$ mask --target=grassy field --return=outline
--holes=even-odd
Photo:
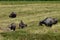
[[[28,2],[24,1],[26,2],[6,2],[2,1],[1,3],[0,1],[0,28],[3,28],[1,29],[0,30],[0,40],[60,40],[60,3],[58,2],[32,2],[26,1]],[[58,24],[54,25],[50,28],[51,27],[42,26],[38,26],[39,21],[44,19],[45,18],[47,17],[51,17],[59,19],[58,20]],[[16,27],[17,25],[16,30],[17,31],[12,31],[8,30],[8,25],[12,23],[14,23],[12,22],[16,23]],[[25,21],[23,22],[29,25],[23,29],[18,29],[19,26],[18,25],[21,20]],[[17,17],[13,19],[9,18],[9,14],[12,12],[15,12],[17,15]]]

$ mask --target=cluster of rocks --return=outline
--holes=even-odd
[[[38,22],[39,26],[43,26],[43,24],[48,27],[52,27],[52,25],[54,25],[58,23],[58,19],[50,17],[48,17],[43,20],[39,21],[39,24]],[[27,27],[27,23],[26,25],[21,19],[21,22],[19,24],[19,28],[20,28],[24,29],[22,28]],[[16,27],[15,23],[11,23],[9,28],[14,31],[15,31]],[[15,12],[12,12],[9,16],[9,18],[16,18],[16,16],[17,16]]]

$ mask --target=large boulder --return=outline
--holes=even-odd
[[[50,28],[53,24],[57,24],[58,20],[58,19],[50,17],[48,17],[43,20],[39,22],[39,25],[45,24],[46,26],[50,26]]]

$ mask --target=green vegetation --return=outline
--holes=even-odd
[[[60,0],[0,0],[1,1],[60,1]]]
[[[28,2],[30,1],[26,2],[27,1],[21,2],[23,1],[19,2],[9,2],[3,1],[5,2],[1,1],[0,4],[0,27],[3,29],[0,29],[0,40],[60,40],[60,3],[58,2],[48,2],[50,1],[46,2],[39,2],[33,1],[35,2]],[[59,22],[57,23],[59,24],[54,25],[50,28],[51,27],[42,26],[38,26],[39,21],[44,19],[45,18],[47,17],[52,17],[57,18]],[[7,29],[9,24],[13,23],[12,22],[16,23],[16,27],[17,25],[16,30],[17,31],[11,31]],[[29,25],[28,26],[28,27],[23,28],[25,29],[20,29],[19,30],[18,25],[21,20],[25,21],[23,22]],[[17,17],[13,19],[12,19],[8,17],[9,15],[12,11],[16,13],[17,15]]]

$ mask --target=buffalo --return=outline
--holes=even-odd
[[[15,23],[11,23],[9,27],[11,30],[15,31],[16,27]]]
[[[19,28],[22,28],[27,27],[27,23],[26,25],[21,19],[21,22],[19,24]]]
[[[50,17],[48,17],[43,20],[39,22],[39,25],[43,26],[41,25],[43,24],[47,26],[52,27],[53,24],[57,24],[58,23],[58,19]]]
[[[16,17],[16,13],[14,12],[13,12],[8,16],[11,18],[15,18]]]

